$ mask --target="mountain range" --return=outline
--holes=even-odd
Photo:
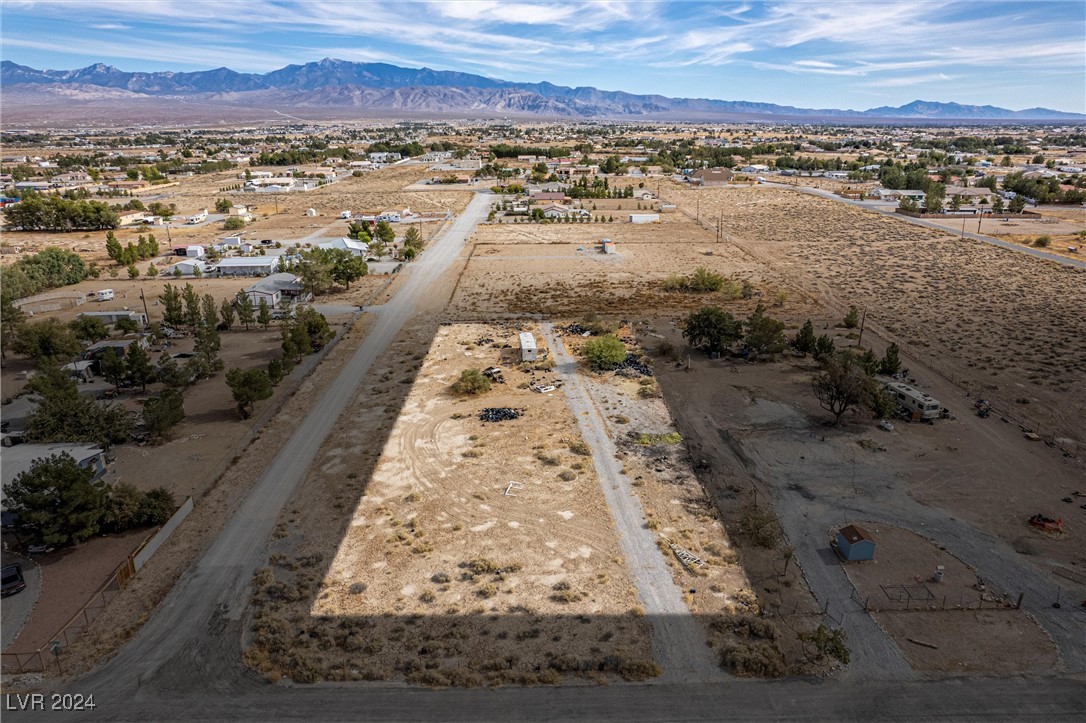
[[[227,68],[193,72],[128,72],[100,63],[76,70],[39,70],[6,60],[0,62],[0,80],[7,108],[24,104],[152,99],[197,101],[210,104],[303,108],[340,108],[427,113],[463,113],[471,115],[518,115],[569,118],[723,120],[728,119],[867,120],[940,121],[953,120],[1084,121],[1086,116],[1042,108],[1019,110],[918,100],[899,107],[880,107],[867,110],[811,109],[766,103],[642,95],[584,87],[571,88],[547,83],[519,83],[459,72],[407,68],[381,63],[359,63],[328,58],[320,61],[288,66],[263,74],[237,72]]]

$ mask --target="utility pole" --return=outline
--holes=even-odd
[[[145,312],[145,317],[148,323],[150,323],[149,311],[148,310],[147,303],[144,292],[144,289],[141,285],[140,292],[140,296],[143,303],[144,308]]]
[[[964,235],[965,231],[966,221],[965,217],[963,217],[963,223],[962,228],[961,239],[964,239]]]
[[[866,317],[866,307],[864,307],[861,319],[861,324],[856,346],[860,347],[864,330],[865,323]]]

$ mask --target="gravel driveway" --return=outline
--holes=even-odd
[[[557,372],[564,381],[563,390],[585,441],[592,448],[592,459],[617,531],[621,550],[640,599],[652,624],[655,660],[664,668],[664,680],[709,680],[725,678],[724,674],[715,663],[706,644],[706,635],[688,609],[656,544],[655,534],[645,527],[643,509],[616,457],[616,448],[606,433],[603,420],[587,394],[577,373],[577,363],[568,353],[549,322],[541,325],[541,331],[557,363]]]

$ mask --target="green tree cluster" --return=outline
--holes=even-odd
[[[58,195],[43,196],[35,193],[30,193],[22,197],[21,201],[5,209],[5,227],[9,230],[59,232],[112,229],[119,225],[119,215],[104,202],[66,199]]]
[[[0,296],[10,299],[19,299],[52,289],[79,283],[85,280],[91,274],[91,270],[76,253],[62,249],[50,247],[36,254],[25,256],[14,263],[0,269]]]

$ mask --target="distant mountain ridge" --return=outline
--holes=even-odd
[[[862,111],[835,109],[811,109],[765,103],[643,95],[585,87],[572,88],[548,83],[517,83],[462,72],[406,68],[384,63],[359,63],[328,58],[320,61],[288,66],[264,74],[240,73],[227,68],[193,72],[128,72],[100,63],[73,70],[38,70],[6,60],[0,62],[0,84],[7,92],[18,91],[17,100],[37,94],[54,95],[63,88],[79,88],[81,97],[93,96],[93,87],[121,90],[149,97],[193,97],[208,101],[267,102],[299,107],[364,108],[418,112],[501,113],[582,118],[678,117],[707,119],[729,115],[766,118],[948,120],[1086,120],[1086,115],[1039,108],[1016,111],[988,105],[980,106],[917,100],[899,107],[880,107]]]

